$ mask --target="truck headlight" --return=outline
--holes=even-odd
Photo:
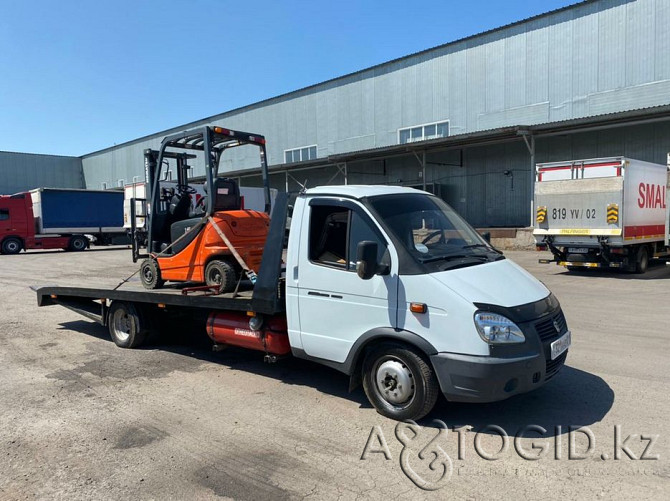
[[[477,312],[474,316],[475,325],[480,336],[484,341],[490,344],[523,343],[525,338],[520,328],[513,322],[504,316],[499,314],[486,312]]]

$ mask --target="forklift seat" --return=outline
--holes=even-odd
[[[170,239],[172,246],[170,249],[172,255],[178,254],[192,242],[200,232],[200,229],[194,230],[175,244],[175,242],[191,228],[202,222],[202,219],[205,214],[206,200],[199,205],[198,210],[189,210],[187,214],[179,213],[183,216],[181,220],[174,220],[170,227]],[[214,180],[214,190],[209,190],[206,182],[203,188],[207,196],[214,196],[213,212],[235,210],[241,209],[241,201],[238,184],[233,180],[226,178],[218,178]]]
[[[234,180],[227,178],[216,178],[213,183],[214,185],[209,196],[213,196],[213,212],[235,210],[239,210],[241,207],[241,199],[238,185]]]
[[[171,225],[171,241],[173,245],[170,249],[170,253],[173,255],[177,254],[189,245],[197,236],[200,232],[200,229],[193,229],[188,235],[177,242],[180,237],[188,232],[192,227],[199,225],[202,221],[202,217],[197,217],[176,222]]]

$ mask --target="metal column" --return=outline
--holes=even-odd
[[[535,136],[527,131],[519,131],[519,133],[523,138],[530,155],[530,181],[529,185],[530,215],[530,222],[529,226],[534,226],[534,187],[536,179],[535,164]]]

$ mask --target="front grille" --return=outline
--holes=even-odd
[[[555,338],[558,338],[560,334],[566,331],[567,323],[562,311],[559,311],[557,314],[545,320],[543,320],[535,324],[535,328],[542,342],[545,342]],[[558,326],[558,331],[555,327]]]
[[[547,381],[557,374],[563,365],[567,357],[567,350],[556,359],[554,360],[547,360],[546,363],[545,381]]]

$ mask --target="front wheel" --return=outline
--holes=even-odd
[[[143,287],[150,290],[161,288],[164,284],[164,280],[162,278],[158,262],[154,259],[148,258],[141,263],[140,270],[140,277]]]
[[[365,392],[370,402],[381,415],[400,421],[409,419],[417,420],[423,417],[433,409],[439,394],[439,385],[432,366],[418,352],[411,348],[396,344],[383,344],[373,348],[366,357],[363,364],[363,384]]]
[[[21,240],[15,237],[8,237],[3,240],[1,248],[3,254],[18,254],[22,250],[23,246]]]
[[[111,306],[108,315],[108,327],[112,339],[117,346],[124,348],[134,348],[141,345],[145,340],[148,333],[148,329],[145,318],[140,312],[136,306],[130,303],[115,301]]]

